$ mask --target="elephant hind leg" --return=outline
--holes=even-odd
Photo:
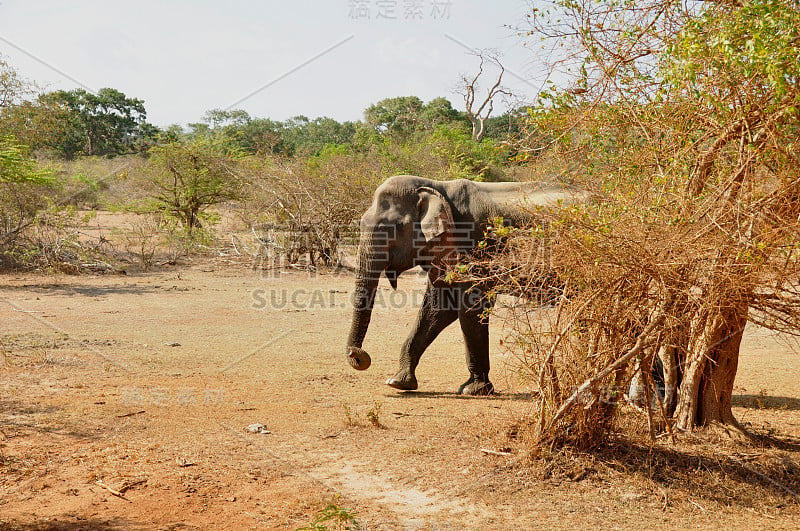
[[[494,389],[493,385],[488,378],[488,374],[482,375],[471,374],[470,378],[459,387],[458,394],[462,395],[477,396],[486,396],[494,394]]]
[[[466,359],[470,376],[468,380],[459,387],[458,394],[469,395],[491,395],[495,390],[488,376],[490,368],[489,351],[489,328],[488,319],[482,314],[489,306],[488,302],[482,299],[480,303],[471,305],[464,304],[459,312],[459,319],[466,346]]]

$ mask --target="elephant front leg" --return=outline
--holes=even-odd
[[[483,316],[484,310],[490,307],[487,302],[464,304],[459,314],[459,319],[466,345],[466,359],[470,376],[468,380],[458,388],[459,394],[468,395],[489,395],[494,393],[494,385],[490,382],[488,374],[490,369],[489,352],[489,328],[488,317]]]
[[[443,330],[458,318],[458,311],[453,304],[447,304],[444,290],[453,288],[433,288],[430,283],[423,298],[423,302],[413,327],[401,350],[399,371],[392,377],[386,381],[387,385],[396,389],[409,391],[418,389],[418,385],[415,374],[415,370],[423,353],[439,334]]]

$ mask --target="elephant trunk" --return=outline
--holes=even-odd
[[[371,361],[369,355],[361,349],[370,321],[378,284],[381,272],[386,268],[386,260],[377,259],[371,243],[362,241],[359,251],[359,263],[356,275],[356,280],[353,301],[354,306],[350,332],[347,342],[347,354],[350,365],[359,370],[367,369]]]

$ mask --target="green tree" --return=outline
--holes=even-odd
[[[35,101],[26,101],[10,107],[4,111],[3,128],[28,144],[33,150],[48,149],[67,159],[80,155],[91,155],[112,156],[139,151],[146,149],[158,130],[146,122],[146,112],[142,100],[127,97],[122,92],[109,88],[102,88],[95,94],[82,89],[67,91],[61,90],[40,95]]]
[[[86,142],[86,136],[78,116],[69,109],[62,103],[50,99],[44,94],[34,101],[24,101],[20,104],[9,107],[3,112],[2,128],[5,134],[12,134],[35,152],[46,151],[54,156],[70,159],[82,153]]]
[[[16,241],[21,232],[33,223],[38,213],[46,207],[49,190],[54,183],[53,173],[49,169],[43,168],[29,156],[27,147],[20,144],[11,136],[0,137],[0,254],[0,264],[5,264],[4,255],[13,249]]]
[[[266,118],[255,118],[240,126],[231,126],[224,132],[228,137],[232,138],[235,144],[250,153],[271,154],[293,154],[293,148],[284,137],[284,128],[282,123]]]
[[[206,112],[201,123],[191,123],[189,137],[205,137],[220,136],[232,149],[241,149],[249,153],[292,155],[294,151],[294,146],[291,141],[286,139],[286,127],[284,123],[265,118],[252,118],[246,111],[237,109],[231,110],[213,109]]]
[[[213,109],[206,112],[202,121],[208,124],[212,130],[224,126],[241,126],[248,123],[251,119],[249,115],[246,111],[238,109],[231,110],[223,109]]]
[[[423,106],[419,113],[419,122],[420,126],[427,130],[432,130],[440,125],[458,122],[466,119],[466,115],[453,108],[451,102],[446,98],[442,97],[438,97],[431,100]]]
[[[111,88],[102,88],[96,94],[80,89],[69,91],[57,91],[47,96],[53,101],[62,104],[76,115],[86,139],[82,152],[87,155],[114,155],[132,152],[137,140],[141,138],[143,132],[141,126],[145,124],[146,114],[143,101],[139,99],[129,98],[123,93]]]
[[[432,146],[434,154],[445,159],[448,165],[447,176],[451,178],[465,178],[486,181],[498,180],[500,173],[498,167],[504,158],[504,154],[492,141],[484,140],[479,142],[474,140],[465,122],[447,123],[437,126],[426,142]]]
[[[33,101],[25,101],[17,105],[10,106],[3,111],[2,127],[8,133],[12,133],[36,151],[47,150],[67,159],[82,155],[94,155],[111,156],[145,150],[151,145],[158,130],[146,122],[146,114],[142,100],[127,97],[120,91],[105,87],[95,94],[82,89],[67,91],[61,90],[42,94]]]
[[[283,122],[276,121],[266,118],[251,118],[248,113],[242,110],[226,110],[214,109],[206,113],[201,124],[189,124],[193,129],[191,135],[198,136],[223,135],[231,145],[242,149],[249,153],[268,153],[291,156],[300,155],[304,156],[319,153],[327,144],[351,144],[356,129],[352,122],[341,123],[331,118],[321,117],[312,120],[302,115],[290,118]]]
[[[156,133],[156,139],[162,144],[177,142],[183,139],[186,135],[184,128],[179,124],[172,124],[161,130]]]
[[[306,155],[319,153],[326,145],[343,144],[341,145],[351,144],[355,133],[355,125],[351,122],[345,122],[341,123],[329,117],[320,117],[310,120],[302,115],[288,120],[283,124],[282,137],[284,141],[294,154]]]
[[[509,110],[502,115],[490,116],[485,123],[485,138],[497,141],[516,141],[523,132],[523,127],[527,122],[528,111],[531,106],[522,106]]]
[[[203,220],[209,220],[208,207],[240,197],[244,181],[244,164],[242,154],[230,148],[221,137],[204,138],[200,137],[184,142],[175,142],[155,147],[151,151],[146,170],[147,182],[152,203],[150,208],[164,213],[180,222],[191,239],[197,230],[203,227]]]
[[[364,112],[366,123],[373,127],[378,133],[386,134],[400,138],[407,138],[419,127],[420,113],[425,105],[417,96],[405,96],[385,99],[369,106]]]
[[[466,121],[466,114],[453,108],[451,103],[447,98],[441,97],[434,98],[427,103],[415,96],[405,96],[384,99],[370,106],[364,111],[365,123],[375,132],[396,141],[404,142],[412,140],[418,134],[429,134],[438,126],[448,124],[454,124],[461,121]],[[358,137],[362,140],[369,136],[359,130]]]

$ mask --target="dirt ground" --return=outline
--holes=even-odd
[[[413,320],[424,280],[406,273],[395,295],[383,281],[365,348],[374,360],[368,371],[357,372],[348,367],[343,351],[350,315],[348,308],[353,281],[351,275],[252,271],[247,264],[217,258],[130,275],[72,276],[17,274],[0,276],[0,316],[3,359],[0,364],[0,527],[18,529],[293,529],[311,525],[328,504],[350,511],[363,529],[687,528],[796,529],[800,520],[799,498],[786,490],[800,481],[800,363],[790,344],[761,330],[747,331],[736,388],[736,415],[751,429],[774,437],[775,445],[715,446],[689,441],[672,448],[663,440],[653,446],[617,443],[591,457],[564,455],[545,467],[532,460],[519,422],[530,412],[529,390],[516,376],[514,358],[502,355],[500,325],[493,325],[493,379],[500,394],[487,398],[461,398],[453,393],[467,376],[459,327],[449,327],[424,356],[418,371],[420,392],[400,393],[382,383],[395,372],[399,348]],[[270,433],[249,433],[247,425],[261,422]],[[511,455],[490,455],[480,449],[508,451]]]

